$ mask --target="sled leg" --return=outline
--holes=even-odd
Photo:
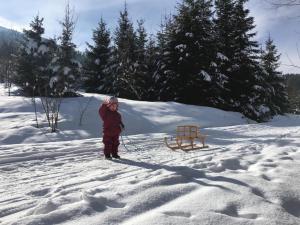
[[[167,140],[167,136],[166,138],[165,136],[164,141],[167,147],[173,150],[180,149],[181,148],[178,144],[176,145],[170,145]]]

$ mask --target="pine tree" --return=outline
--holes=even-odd
[[[133,99],[137,99],[139,95],[138,91],[136,90],[136,86],[134,74],[135,71],[134,64],[136,60],[135,52],[136,50],[136,34],[135,34],[132,22],[129,20],[128,15],[127,5],[125,4],[124,10],[120,13],[120,17],[118,22],[118,26],[116,29],[114,43],[115,41],[114,56],[114,63],[113,67],[114,75],[112,86],[113,92],[114,95],[126,98]]]
[[[43,86],[43,81],[41,77],[42,72],[41,70],[46,67],[47,63],[43,58],[45,51],[45,46],[42,40],[42,36],[44,33],[43,22],[43,18],[40,18],[38,14],[30,24],[30,30],[24,30],[24,39],[22,40],[17,59],[17,75],[14,82],[21,87],[25,95],[29,96],[33,96],[38,95],[38,87]]]
[[[227,109],[239,111],[250,118],[259,121],[266,121],[270,115],[270,110],[267,104],[267,97],[264,91],[267,86],[264,76],[258,61],[258,43],[253,40],[256,34],[253,30],[255,26],[253,17],[249,16],[249,10],[244,7],[247,0],[238,0],[234,1],[230,0],[221,1],[216,1],[216,13],[217,17],[215,21],[216,25],[218,49],[219,53],[223,59],[221,63],[219,63],[221,73],[225,75],[228,79],[224,86],[225,90],[224,95]]]
[[[252,39],[257,34],[252,31],[255,27],[253,17],[249,16],[249,10],[245,8],[245,3],[249,0],[237,0],[234,13],[235,17],[235,35],[237,43],[234,59],[234,64],[232,76],[231,90],[234,95],[238,97],[235,101],[240,105],[239,107],[244,114],[249,117],[258,121],[265,121],[269,119],[271,113],[269,107],[266,103],[268,98],[265,92],[267,85],[258,61],[258,55],[259,51],[257,42]]]
[[[166,36],[167,38],[166,48],[163,54],[163,58],[160,67],[160,76],[167,87],[164,92],[173,94],[169,96],[175,100],[186,103],[208,105],[212,105],[215,92],[213,95],[215,77],[215,64],[216,48],[215,44],[211,9],[212,5],[212,1],[208,0],[184,0],[178,7],[178,14],[173,17],[172,21],[168,24]]]
[[[94,45],[88,44],[87,43],[88,47],[85,65],[85,74],[86,78],[85,83],[85,87],[88,92],[93,92],[106,94],[111,92],[111,83],[112,75],[110,69],[111,48],[110,45],[110,31],[106,28],[106,24],[101,17],[101,19],[96,30],[93,31],[93,38]]]
[[[161,24],[161,29],[157,35],[158,43],[158,47],[157,68],[155,72],[153,77],[154,83],[155,95],[156,99],[162,101],[166,101],[179,100],[179,95],[177,91],[179,87],[178,84],[178,77],[174,69],[174,57],[175,59],[173,48],[175,45],[174,41],[171,37],[174,32],[174,22],[172,17],[170,15],[169,17],[165,16],[164,20]]]
[[[138,26],[138,27],[136,31],[136,46],[135,55],[136,59],[134,65],[134,78],[136,87],[135,87],[137,95],[136,98],[141,101],[144,97],[148,95],[147,90],[149,90],[149,84],[146,83],[146,79],[148,70],[146,59],[146,46],[148,41],[147,39],[147,35],[146,31],[144,27],[144,20],[139,20],[138,22],[137,20]]]
[[[145,100],[152,101],[157,100],[155,82],[154,76],[157,70],[157,64],[158,60],[159,50],[155,41],[154,37],[151,35],[147,44],[146,49],[146,54],[145,52],[146,57],[145,62],[147,66],[147,73],[145,79],[145,83],[146,87],[144,93],[143,99]]]
[[[75,27],[75,24],[72,13],[70,9],[69,2],[65,9],[65,15],[64,20],[59,23],[62,25],[62,33],[60,38],[60,43],[58,52],[52,63],[55,70],[56,75],[53,78],[51,82],[53,88],[55,89],[56,95],[61,96],[73,96],[78,88],[80,84],[80,74],[81,64],[77,61],[76,56],[76,45],[72,42],[72,38]]]
[[[269,96],[269,104],[272,114],[273,115],[282,114],[288,111],[289,105],[286,85],[282,73],[278,71],[279,65],[280,55],[277,50],[270,36],[269,36],[265,43],[265,49],[262,53],[261,59],[262,61],[262,66],[266,74],[266,80],[269,85],[270,86],[268,90]]]
[[[223,88],[221,94],[223,98],[223,103],[219,104],[219,107],[225,109],[233,109],[232,105],[233,105],[234,101],[232,98],[230,89],[228,87],[229,77],[232,70],[236,44],[235,45],[234,24],[234,9],[235,5],[233,0],[215,0],[215,14],[216,18],[214,19],[215,33],[215,38],[217,45],[217,53],[216,58],[217,68],[218,74],[223,77],[223,84],[222,82]]]
[[[17,61],[16,59],[18,47],[18,43],[15,38],[10,39],[12,40],[4,40],[0,45],[0,83],[5,83],[4,87],[9,89],[8,90],[8,94],[10,97],[12,83],[15,78],[16,74]]]

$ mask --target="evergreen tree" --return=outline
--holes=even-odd
[[[106,24],[101,17],[101,19],[96,30],[93,31],[93,37],[94,45],[89,44],[87,43],[88,47],[85,65],[85,87],[88,92],[105,93],[105,94],[110,93],[111,89],[111,82],[112,76],[109,65],[111,56],[110,39],[110,31],[106,28]]]
[[[45,54],[47,51],[47,47],[42,39],[42,35],[44,34],[43,22],[43,18],[41,18],[37,15],[30,24],[30,30],[24,30],[24,38],[21,43],[21,46],[17,58],[17,75],[14,82],[21,87],[25,95],[29,96],[33,96],[38,95],[38,87],[43,86],[44,81],[41,77],[43,71],[49,62],[44,59]]]
[[[15,78],[16,74],[16,62],[17,64],[16,58],[18,46],[17,47],[18,42],[14,39],[13,39],[9,41],[5,40],[0,44],[0,83],[4,83],[5,84],[5,88],[8,88],[8,92],[10,96],[10,90],[12,83]]]
[[[225,109],[233,109],[232,104],[233,106],[234,100],[232,98],[230,89],[228,87],[228,82],[230,74],[232,70],[233,65],[232,61],[234,57],[235,52],[235,48],[234,23],[234,6],[235,8],[234,0],[215,0],[215,12],[216,18],[214,19],[215,33],[215,38],[217,45],[217,52],[216,59],[218,74],[224,77],[223,88],[221,94],[223,97],[223,103],[219,104],[219,107]]]
[[[143,99],[146,100],[152,101],[157,99],[156,92],[156,90],[154,76],[157,70],[157,64],[159,52],[159,50],[156,44],[155,40],[153,36],[150,36],[149,40],[146,47],[146,51],[145,55],[146,55],[145,63],[147,66],[147,73],[145,79],[145,85],[146,85],[144,93]]]
[[[178,7],[178,15],[175,15],[166,30],[167,41],[165,50],[163,54],[162,64],[160,66],[160,77],[167,87],[164,91],[166,96],[170,97],[174,100],[193,104],[214,105],[213,101],[216,89],[214,85],[216,74],[215,66],[216,50],[212,19],[212,1],[208,0],[184,0]]]
[[[165,16],[164,20],[161,25],[161,30],[157,33],[158,45],[157,70],[155,72],[153,77],[154,79],[154,86],[156,98],[158,100],[166,101],[179,100],[179,95],[177,91],[178,87],[178,77],[174,69],[174,57],[175,59],[173,48],[175,45],[174,41],[171,37],[174,32],[174,22],[172,17]]]
[[[124,11],[120,12],[120,17],[118,22],[118,26],[116,29],[114,43],[115,41],[114,56],[114,66],[113,64],[114,76],[112,85],[113,91],[112,89],[114,95],[118,96],[131,99],[138,99],[139,93],[136,88],[135,77],[134,78],[135,72],[134,64],[136,60],[136,54],[135,56],[136,48],[136,34],[135,34],[132,22],[128,19],[128,11],[125,3]]]
[[[221,55],[223,59],[219,64],[220,72],[225,75],[228,79],[224,86],[225,90],[224,95],[227,109],[238,111],[249,117],[258,121],[265,121],[270,115],[270,109],[266,103],[267,101],[267,96],[264,91],[267,86],[264,76],[258,61],[258,55],[259,51],[257,42],[253,40],[256,33],[252,31],[255,27],[253,17],[249,17],[249,10],[244,7],[247,0],[236,0],[235,2],[231,0],[216,0],[216,13],[217,17],[215,21],[217,33],[217,39],[219,55]]]
[[[54,65],[51,67],[55,68],[54,72],[56,73],[51,82],[53,88],[55,89],[56,95],[61,96],[70,96],[74,95],[80,84],[80,74],[81,64],[77,61],[76,56],[76,45],[72,42],[72,38],[75,27],[75,23],[70,9],[69,2],[65,9],[65,15],[64,20],[59,23],[62,25],[62,34],[60,38],[60,42],[59,49],[56,56],[52,62]]]
[[[146,31],[144,27],[144,20],[139,20],[138,22],[137,20],[138,26],[136,33],[136,46],[135,55],[136,59],[134,65],[134,75],[133,79],[135,80],[136,89],[136,93],[139,94],[135,97],[140,100],[141,100],[146,96],[148,95],[149,85],[146,81],[146,80],[148,73],[148,69],[146,59],[147,61],[146,50],[146,46],[148,41],[147,39],[147,35]]]
[[[262,61],[262,66],[266,74],[266,80],[269,85],[270,86],[268,90],[269,94],[269,105],[271,109],[273,115],[282,114],[288,111],[288,107],[289,103],[288,98],[286,85],[282,73],[278,71],[280,55],[277,50],[270,36],[265,43],[265,49],[262,53],[261,59]]]
[[[254,18],[249,16],[249,10],[244,7],[245,3],[249,0],[237,0],[234,12],[235,18],[235,35],[237,43],[236,50],[233,63],[234,62],[231,79],[231,85],[230,89],[236,98],[235,102],[240,105],[239,107],[244,114],[249,117],[258,121],[265,121],[269,119],[271,115],[271,111],[267,102],[268,95],[267,97],[265,90],[267,87],[266,81],[258,61],[258,55],[259,51],[257,42],[252,39],[257,34],[251,30],[255,29]]]

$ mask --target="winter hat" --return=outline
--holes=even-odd
[[[118,104],[118,98],[114,96],[109,97],[109,95],[105,100],[105,101],[108,105],[117,104]]]

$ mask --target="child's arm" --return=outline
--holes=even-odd
[[[121,130],[124,130],[125,128],[125,126],[121,120],[120,124]]]
[[[99,114],[102,120],[104,121],[108,110],[107,104],[103,103],[99,109]]]

